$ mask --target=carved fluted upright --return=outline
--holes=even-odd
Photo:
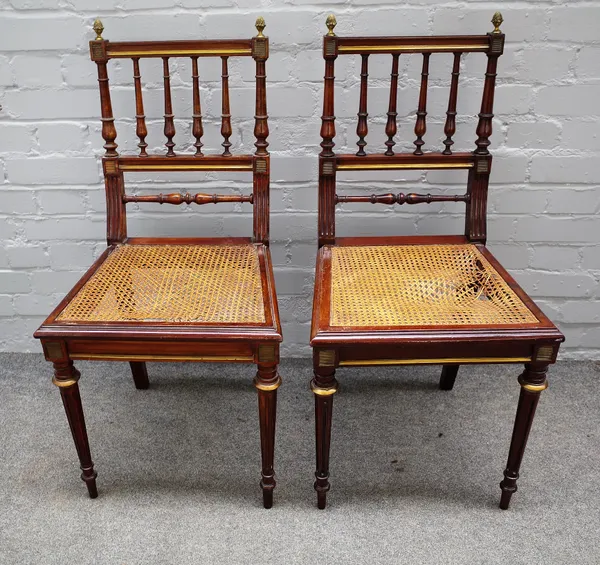
[[[74,366],[72,361],[54,361],[54,377],[53,382],[59,389],[67,418],[80,462],[80,467],[82,471],[81,478],[86,484],[90,498],[96,498],[98,494],[96,480],[97,474],[91,456],[83,411],[78,384],[80,374]]]
[[[504,473],[504,478],[500,484],[502,492],[500,508],[507,509],[512,496],[517,490],[517,481],[519,477],[519,471],[535,413],[541,392],[547,388],[546,374],[548,369],[548,365],[530,363],[525,366],[525,370],[518,378],[521,389],[517,411],[507,463]]]
[[[274,466],[274,453],[275,435],[277,390],[281,383],[281,379],[278,374],[276,364],[259,363],[254,383],[258,391],[259,414],[261,442],[262,468],[260,485],[263,491],[263,502],[265,508],[271,508],[273,503],[273,491],[276,485]]]
[[[314,377],[311,383],[311,388],[315,398],[315,422],[316,444],[316,466],[314,487],[317,493],[318,508],[323,510],[326,506],[327,493],[330,489],[329,476],[329,467],[331,436],[333,397],[339,387],[335,375],[333,351],[319,351],[313,350]]]

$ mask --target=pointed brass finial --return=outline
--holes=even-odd
[[[266,25],[264,18],[260,16],[256,19],[255,26],[259,34],[256,36],[261,38],[265,37],[263,34],[263,30],[265,29]]]
[[[498,34],[502,33],[500,29],[500,25],[504,22],[501,12],[496,12],[493,16],[492,20],[491,21],[494,26],[494,28],[493,33]]]
[[[99,18],[94,21],[93,25],[93,29],[95,32],[97,36],[95,39],[97,41],[103,41],[102,34],[104,27],[100,19]]]
[[[327,17],[326,21],[326,25],[328,29],[329,30],[327,35],[330,36],[335,36],[334,29],[337,24],[337,20],[333,14],[331,14]]]

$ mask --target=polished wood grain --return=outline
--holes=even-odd
[[[107,205],[107,248],[33,335],[41,341],[46,359],[54,364],[54,382],[59,388],[81,465],[83,478],[91,497],[97,497],[96,474],[91,457],[78,385],[79,374],[73,365],[73,360],[128,361],[136,388],[147,389],[149,385],[147,362],[224,362],[257,364],[258,370],[254,383],[257,388],[262,461],[261,484],[264,507],[272,507],[275,484],[274,452],[277,389],[281,381],[278,371],[281,330],[269,245],[269,180],[270,162],[267,138],[269,133],[266,100],[266,61],[268,57],[268,39],[262,33],[264,22],[261,17],[256,25],[259,34],[252,39],[124,42],[112,43],[102,38],[103,24],[95,22],[96,40],[90,42],[90,54],[98,69],[102,124],[105,152],[103,160]],[[122,245],[183,246],[188,245],[219,246],[252,245],[257,258],[264,317],[263,323],[213,323],[151,320],[110,322],[95,321],[87,322],[62,321],[59,316],[115,251]],[[126,206],[133,202],[141,204],[204,204],[226,202],[250,203],[253,207],[253,237],[187,238],[128,237]],[[198,193],[128,194],[125,188],[125,175],[131,172],[161,173],[167,171],[207,172],[214,171],[237,172],[252,176],[252,193],[230,195]],[[256,108],[254,129],[256,152],[251,155],[232,155],[230,151],[232,129],[229,99],[229,58],[238,56],[251,57],[256,61]],[[135,99],[135,133],[139,140],[137,155],[118,155],[116,141],[117,136],[111,102],[107,63],[114,58],[132,58]],[[222,155],[204,156],[203,151],[203,131],[198,58],[219,56],[222,66]],[[140,59],[155,58],[162,60],[163,78],[165,155],[148,154]],[[175,58],[192,58],[192,80],[190,96],[192,102],[191,133],[194,139],[194,154],[176,154],[174,139],[176,135],[171,88],[170,61]],[[121,284],[116,297],[135,307],[135,280],[131,273],[118,273]]]
[[[340,367],[435,364],[443,367],[439,385],[442,390],[452,390],[461,364],[525,364],[526,369],[519,379],[522,390],[502,491],[501,507],[506,508],[516,488],[516,481],[537,401],[542,390],[547,366],[554,362],[563,336],[486,248],[487,197],[492,158],[489,152],[497,61],[503,51],[504,35],[500,30],[501,15],[494,14],[494,31],[485,35],[469,36],[399,37],[341,37],[334,34],[335,18],[331,15],[327,21],[329,32],[323,39],[325,70],[319,163],[318,244],[310,342],[313,349],[314,375],[311,385],[315,398],[316,461],[315,482],[318,508],[325,508],[330,485],[329,472],[333,398],[337,390],[336,372]],[[364,246],[460,245],[473,244],[534,317],[535,321],[517,324],[402,326],[332,326],[332,253],[335,247]],[[361,202],[386,205],[449,202],[463,202],[465,206],[465,235],[360,237],[338,237],[335,228],[335,205]],[[466,172],[466,192],[450,195],[386,192],[361,195],[337,194],[336,178],[346,172],[409,170],[462,170]],[[335,154],[335,61],[341,55],[361,56],[361,82],[356,87],[359,95],[358,154]],[[466,53],[479,53],[487,59],[475,145],[473,152],[453,152],[461,56]],[[368,59],[370,54],[390,55],[392,67],[384,152],[366,154],[364,139],[367,133]],[[398,58],[405,53],[423,57],[417,105],[413,153],[395,153],[397,119]],[[439,53],[453,53],[448,104],[444,126],[443,151],[423,152],[426,123],[429,69],[430,59]]]

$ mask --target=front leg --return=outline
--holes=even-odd
[[[262,468],[260,485],[263,491],[263,504],[265,508],[271,508],[273,504],[273,491],[276,485],[274,469],[274,452],[276,417],[277,389],[281,383],[281,379],[277,371],[277,363],[272,365],[259,363],[257,374],[254,380],[254,384],[258,391],[259,416],[260,426]]]
[[[335,366],[324,367],[318,364],[320,355],[315,352],[314,373],[314,378],[311,383],[311,389],[315,396],[315,422],[316,444],[316,466],[314,487],[317,493],[318,508],[323,510],[326,506],[326,495],[330,488],[329,477],[329,462],[332,419],[333,397],[338,388],[338,384],[335,378]]]
[[[516,416],[507,464],[504,474],[504,478],[500,484],[502,491],[500,509],[507,509],[512,495],[517,491],[517,481],[519,477],[519,470],[541,392],[548,387],[546,376],[548,365],[532,364],[525,364],[525,370],[518,378],[521,389]]]
[[[73,365],[72,361],[53,362],[54,370],[53,383],[58,386],[77,452],[80,462],[80,467],[82,471],[81,478],[86,484],[90,498],[94,498],[98,496],[96,481],[97,476],[91,456],[78,384],[80,373]]]

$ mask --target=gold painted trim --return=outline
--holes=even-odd
[[[327,388],[323,388],[319,387],[311,380],[311,389],[314,394],[318,396],[330,396],[334,394],[338,391],[338,384],[336,383],[333,387]]]
[[[339,366],[358,366],[381,365],[396,365],[429,364],[448,364],[455,363],[459,364],[480,363],[518,363],[531,361],[531,357],[500,358],[492,357],[486,358],[448,358],[426,359],[385,359],[363,360],[348,360],[339,362]]]
[[[466,161],[464,162],[442,164],[444,163],[423,163],[419,164],[409,163],[372,164],[338,164],[336,168],[338,171],[343,170],[354,170],[401,169],[466,169],[473,168],[474,163]]]
[[[541,392],[547,389],[549,385],[548,386],[548,381],[545,381],[544,383],[536,385],[537,384],[521,383],[520,382],[521,387],[525,390],[529,391],[530,392]]]
[[[196,49],[174,50],[157,50],[151,51],[147,50],[119,51],[113,51],[109,48],[107,52],[108,57],[113,58],[143,57],[146,56],[186,56],[190,55],[195,56],[200,56],[204,55],[211,56],[234,55],[251,55],[252,51],[251,48],[228,49],[210,49],[200,50]]]
[[[130,355],[116,354],[71,354],[70,358],[74,360],[97,360],[101,359],[108,360],[115,360],[119,361],[124,360],[139,361],[186,361],[209,362],[218,362],[237,361],[254,362],[254,358],[252,355],[248,356],[178,356],[156,355],[144,355],[134,354]]]
[[[490,48],[487,42],[476,45],[456,44],[443,46],[433,45],[385,45],[381,46],[353,45],[338,45],[338,53],[353,52],[359,51],[362,53],[391,52],[402,52],[413,51],[424,52],[428,51],[439,52],[454,51],[473,52],[486,51]]]
[[[278,375],[277,381],[273,383],[270,383],[264,384],[260,382],[255,377],[254,381],[254,385],[258,390],[265,391],[271,391],[275,390],[279,388],[282,382],[282,378]]]
[[[252,171],[252,164],[236,165],[219,164],[215,165],[195,164],[169,165],[162,165],[146,164],[140,163],[139,165],[135,164],[129,165],[120,164],[120,169],[123,171],[139,171],[160,170],[183,171],[208,170],[208,171],[229,170]]]
[[[68,388],[78,383],[79,377],[75,378],[63,379],[58,379],[55,377],[53,377],[52,381],[54,385],[55,385],[60,388]]]

